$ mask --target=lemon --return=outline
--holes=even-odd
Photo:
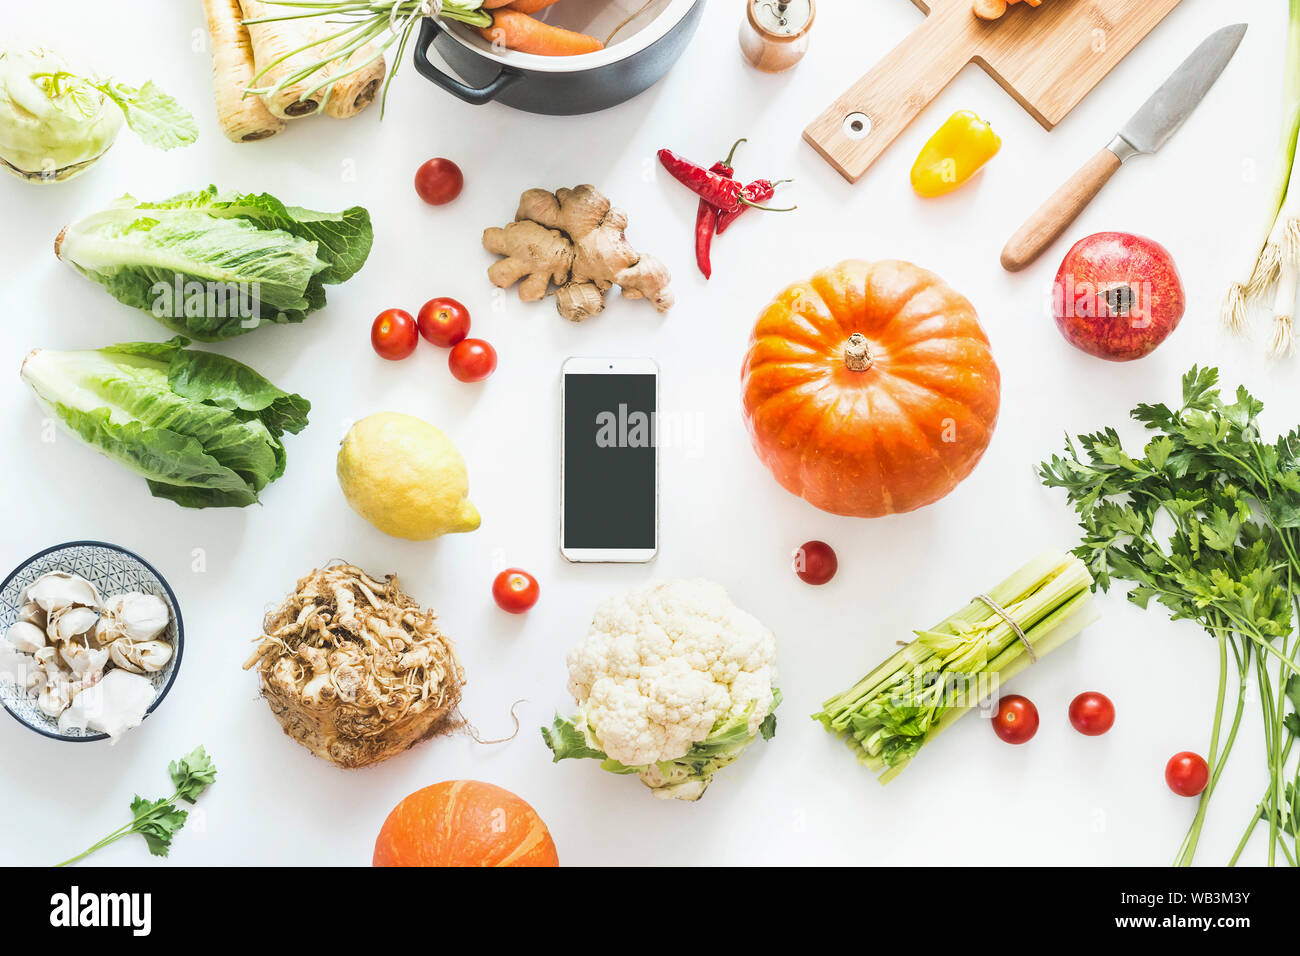
[[[468,480],[465,460],[446,434],[420,419],[399,413],[381,413],[365,418],[352,427],[341,446],[337,460],[337,473],[340,486],[351,508],[379,530],[396,537],[412,540],[428,540],[447,534],[475,531],[480,525],[480,515],[468,498]]]

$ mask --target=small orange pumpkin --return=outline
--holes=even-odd
[[[378,867],[558,867],[558,855],[549,831],[534,809],[520,797],[498,786],[477,781],[461,780],[440,783],[420,790],[403,799],[388,816],[375,843],[372,865]]]
[[[933,273],[906,262],[850,260],[790,287],[765,309],[755,326],[742,374],[744,415],[756,452],[783,487],[827,512],[869,518],[910,511],[939,500],[970,474],[990,443],[1000,405],[1000,375],[972,305]]]

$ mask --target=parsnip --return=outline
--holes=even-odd
[[[338,120],[356,115],[372,103],[382,86],[386,71],[385,59],[380,55],[367,65],[335,82],[329,91],[325,107],[326,114]],[[357,50],[343,65],[336,62],[330,65],[331,74],[343,73],[360,65],[375,55],[375,47],[368,45]]]
[[[270,137],[285,127],[285,121],[273,115],[260,96],[244,94],[255,73],[253,52],[248,31],[242,23],[243,15],[239,0],[203,0],[212,53],[214,81],[214,94],[218,121],[225,136],[233,142],[250,142]]]
[[[321,60],[321,50],[316,44],[339,29],[319,22],[314,18],[299,18],[247,24],[257,72],[261,74],[255,85],[259,88],[268,89],[279,86],[283,80]],[[300,98],[321,80],[322,74],[316,73],[299,79],[267,93],[264,98],[267,107],[272,114],[283,119],[292,119],[318,112],[325,91],[305,99]],[[291,15],[295,9],[257,0],[238,0],[245,20]]]

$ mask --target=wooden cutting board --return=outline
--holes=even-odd
[[[971,0],[912,0],[928,16],[924,22],[804,131],[804,138],[851,182],[859,181],[872,163],[969,62],[977,63],[1047,129],[1052,130],[1181,0],[1045,0],[1036,8],[1023,3],[1012,6],[999,21],[983,21],[973,15]]]

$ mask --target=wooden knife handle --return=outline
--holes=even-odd
[[[1002,253],[1001,264],[1007,271],[1018,272],[1034,262],[1073,222],[1121,166],[1121,159],[1108,148],[1104,148],[1087,162],[1077,173],[1035,212],[1007,244]]]

